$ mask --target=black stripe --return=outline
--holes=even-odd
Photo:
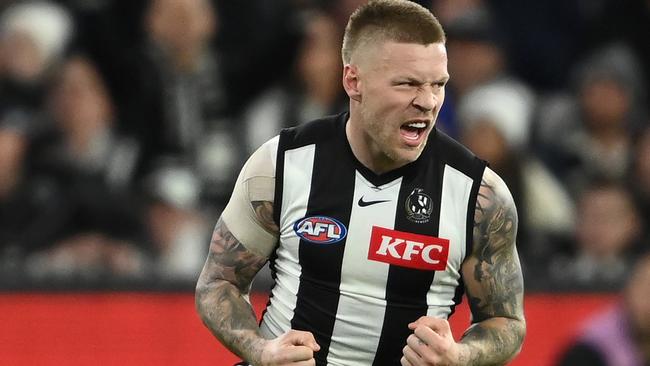
[[[464,286],[464,282],[462,276],[459,280],[459,285],[456,287],[454,296],[453,300],[453,304],[450,308],[450,312],[448,316],[449,319],[455,312],[456,306],[462,302],[462,297],[464,293],[465,288]]]
[[[341,279],[341,270],[346,240],[331,244],[315,244],[301,239],[299,249],[299,260],[302,270],[295,311],[291,324],[293,329],[311,331],[321,348],[315,355],[317,365],[326,365],[339,299],[339,287]],[[316,145],[315,160],[310,193],[306,216],[321,215],[335,218],[348,228],[350,219],[355,179],[355,172],[350,160],[342,146],[342,140],[337,138],[328,140]]]
[[[286,129],[281,131],[278,144],[278,150],[276,156],[275,182],[274,193],[273,216],[274,221],[277,226],[281,228],[280,223],[281,208],[283,189],[285,151],[287,148],[285,145],[288,138],[289,131]]]
[[[472,159],[474,165],[470,171],[471,176],[473,180],[473,184],[471,189],[467,207],[466,228],[466,257],[471,255],[473,248],[474,222],[476,205],[483,174],[487,165],[486,162],[477,158]],[[456,306],[462,302],[462,296],[465,290],[463,278],[461,273],[459,285],[456,289],[454,298],[453,299],[454,304],[448,317],[450,318],[455,312]]]
[[[472,171],[473,185],[471,191],[467,209],[466,232],[466,255],[468,256],[472,253],[473,247],[473,241],[475,218],[475,213],[478,195],[482,180],[483,175],[487,166],[486,162],[475,157],[474,162],[474,168]]]
[[[275,182],[273,208],[273,220],[278,227],[281,227],[280,221],[282,197],[283,193],[284,165],[286,144],[289,139],[287,136],[291,133],[289,129],[283,129],[280,134],[276,156]],[[276,279],[276,268],[275,264],[277,259],[277,251],[278,247],[276,243],[276,250],[273,251],[269,259],[269,267],[271,271],[271,276],[273,280],[273,284],[269,292],[269,298],[260,318],[259,323],[261,325],[267,312],[267,310],[272,301],[273,295],[273,288],[275,287]]]
[[[406,340],[411,332],[408,328],[409,323],[416,320],[427,313],[427,294],[433,281],[435,272],[408,268],[391,265],[388,274],[386,290],[386,297],[387,305],[381,334],[373,365],[377,366],[392,365],[399,365],[403,347],[406,345]],[[420,161],[418,170],[404,176],[400,190],[395,222],[395,230],[437,237],[440,211],[442,175],[443,171],[438,163],[434,166],[430,155],[426,150],[422,153],[426,160]],[[421,188],[432,200],[433,207],[428,221],[424,223],[417,223],[409,219],[406,210],[406,201],[416,188]],[[431,139],[426,149],[433,148]]]

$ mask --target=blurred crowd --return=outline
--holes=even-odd
[[[20,1],[0,0],[0,286],[13,288],[45,285],[90,286],[117,284],[193,283],[203,263],[214,223],[227,201],[238,172],[248,155],[282,128],[348,109],[341,83],[340,43],[347,17],[363,0],[249,0],[241,2],[222,0],[160,0],[138,1],[96,0]],[[504,178],[513,193],[519,212],[518,248],[529,290],[613,290],[621,287],[639,253],[650,248],[650,124],[648,87],[650,83],[650,0],[556,0],[529,2],[510,0],[419,0],[436,14],[447,30],[450,82],[437,126],[470,147]]]

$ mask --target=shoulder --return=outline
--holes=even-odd
[[[501,247],[514,247],[518,223],[518,218],[517,211],[513,197],[503,179],[496,174],[492,169],[486,168],[483,174],[477,197],[474,220],[474,242],[475,250],[489,246],[495,251]]]
[[[512,206],[514,209],[514,199],[506,183],[498,174],[488,167],[486,167],[483,174],[481,185],[479,189],[479,196],[477,200],[477,206],[480,202],[484,204],[490,203],[495,204],[499,204],[508,207]]]
[[[275,136],[263,144],[250,156],[242,169],[239,179],[242,183],[258,177],[275,178],[276,160],[279,142],[279,136]]]
[[[228,233],[238,240],[247,249],[264,257],[268,257],[272,251],[276,242],[277,228],[272,219],[275,181],[275,157],[278,146],[278,137],[276,136],[264,144],[252,154],[242,169],[236,183],[229,201],[221,216],[223,223],[227,228]]]

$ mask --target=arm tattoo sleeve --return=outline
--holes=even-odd
[[[259,348],[263,341],[259,331],[255,314],[251,306],[242,295],[248,294],[253,277],[265,263],[267,259],[248,251],[230,232],[223,221],[219,220],[215,228],[211,242],[208,257],[198,281],[196,291],[196,307],[204,323],[210,330],[226,347],[239,356],[252,362],[257,362]]]
[[[495,173],[487,170],[480,187],[475,211],[474,244],[473,251],[462,267],[466,280],[469,303],[473,318],[474,325],[468,329],[461,342],[469,346],[470,353],[465,361],[471,365],[482,365],[503,364],[516,355],[521,347],[525,333],[525,323],[523,311],[523,278],[515,244],[518,218],[513,200],[504,183]]]

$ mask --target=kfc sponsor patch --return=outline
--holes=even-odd
[[[403,267],[425,270],[441,271],[446,269],[449,252],[449,240],[430,236],[410,233],[373,226],[371,236],[368,258],[370,260],[382,262]]]

